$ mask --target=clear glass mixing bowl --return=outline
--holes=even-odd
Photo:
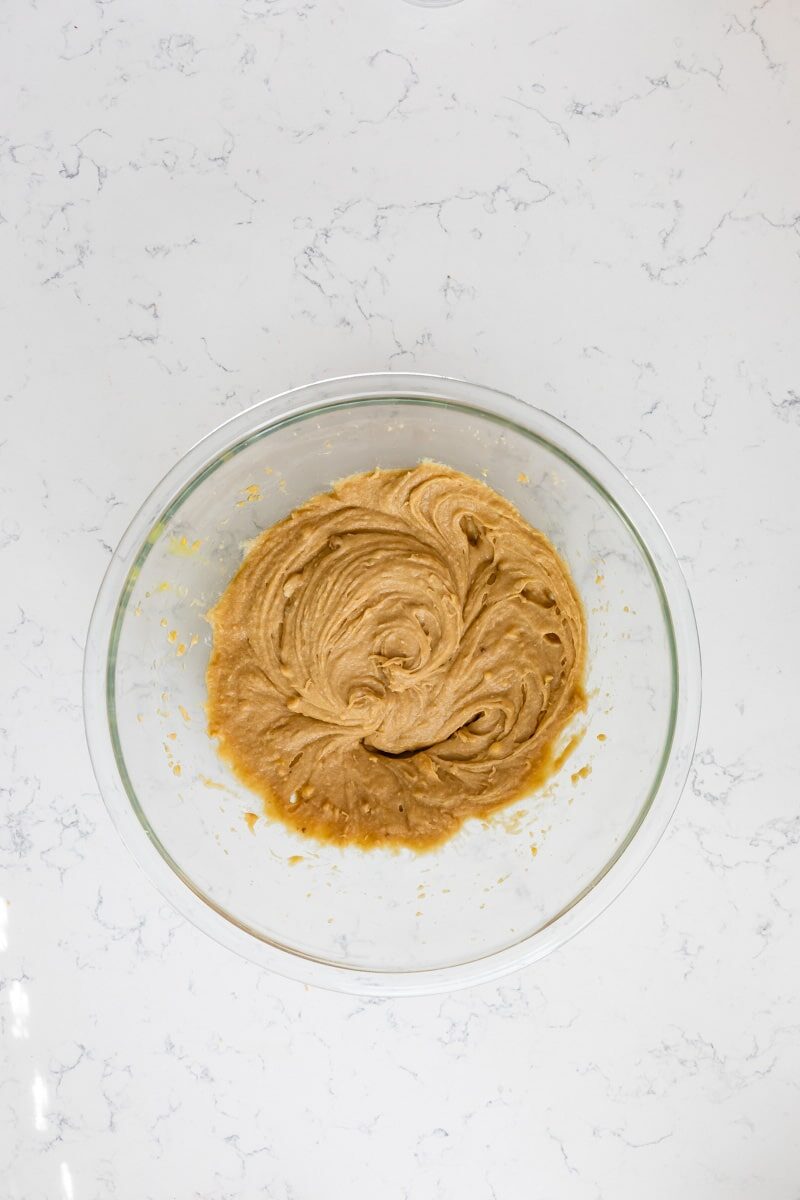
[[[264,966],[305,982],[367,994],[428,993],[491,979],[539,959],[581,929],[621,891],[649,855],[668,822],[688,773],[700,714],[700,667],[696,628],[687,588],[664,531],[632,485],[591,445],[560,421],[509,396],[454,380],[418,375],[384,374],[319,382],[255,406],[211,433],[181,460],[148,498],[122,539],[101,587],[88,637],[83,685],[90,753],[104,799],[127,845],[150,878],[179,911],[220,942]],[[211,632],[204,615],[227,585],[249,539],[338,478],[369,469],[412,465],[428,457],[485,480],[549,536],[568,563],[585,603],[589,629],[588,708],[570,732],[583,736],[551,784],[483,822],[471,820],[453,840],[433,852],[362,850],[315,843],[260,815],[261,805],[220,760],[205,728],[205,679]]]

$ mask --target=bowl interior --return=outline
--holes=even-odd
[[[230,447],[187,484],[151,530],[128,577],[112,629],[108,681],[108,704],[115,755],[131,804],[162,856],[200,898],[254,937],[325,963],[377,972],[419,971],[459,965],[513,946],[558,918],[602,876],[634,832],[656,790],[669,752],[675,708],[675,662],[672,631],[658,577],[632,523],[586,471],[553,444],[500,417],[445,402],[397,398],[333,403],[279,420]],[[548,786],[484,821],[470,821],[451,842],[429,853],[344,849],[307,840],[259,814],[261,806],[218,757],[205,729],[205,678],[211,634],[204,615],[225,588],[252,537],[337,479],[365,469],[413,465],[428,457],[485,480],[550,537],[568,563],[584,602],[589,628],[588,708],[570,731],[582,738]]]

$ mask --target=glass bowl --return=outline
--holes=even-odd
[[[84,704],[90,753],[104,800],[126,844],[151,880],[182,914],[223,944],[272,970],[305,982],[363,994],[429,993],[489,980],[538,960],[580,930],[620,893],[652,851],[677,803],[693,755],[700,705],[700,652],[689,594],[667,536],[635,489],[603,455],[564,423],[510,396],[458,381],[422,375],[362,375],[312,384],[257,405],[227,422],[191,449],[144,502],[113,556],[92,616],[85,659]],[[551,539],[569,565],[584,602],[589,630],[588,707],[567,735],[581,739],[548,785],[484,821],[470,820],[452,840],[434,851],[345,848],[314,842],[263,815],[260,803],[221,761],[206,730],[204,681],[212,634],[204,615],[226,587],[252,537],[338,478],[377,467],[412,466],[427,457],[487,481]]]

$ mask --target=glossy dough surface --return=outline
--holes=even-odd
[[[543,778],[552,764],[553,743],[582,702],[586,620],[567,568],[545,536],[527,524],[515,508],[485,484],[444,466],[426,463],[409,470],[376,471],[346,479],[267,530],[252,545],[242,565],[210,615],[215,639],[208,671],[209,731],[240,778],[267,800],[268,810],[305,833],[345,843],[432,845],[450,836],[469,816],[485,816]]]

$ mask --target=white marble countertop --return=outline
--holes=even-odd
[[[550,1200],[795,1200],[800,1194],[800,1032],[797,907],[800,900],[800,773],[797,762],[800,581],[798,550],[800,195],[800,13],[791,0],[670,4],[476,0],[429,11],[396,0],[76,1],[68,6],[21,0],[0,13],[0,632],[2,700],[0,715],[0,1175],[2,1200],[172,1200],[176,1198]],[[698,760],[670,830],[639,878],[598,922],[547,961],[499,984],[436,999],[364,1002],[275,979],[211,942],[167,908],[124,850],[99,798],[84,745],[79,685],[88,612],[113,546],[146,492],[194,439],[259,398],[316,377],[389,367],[459,375],[514,392],[569,420],[623,467],[661,516],[685,566],[696,604],[706,671]]]

